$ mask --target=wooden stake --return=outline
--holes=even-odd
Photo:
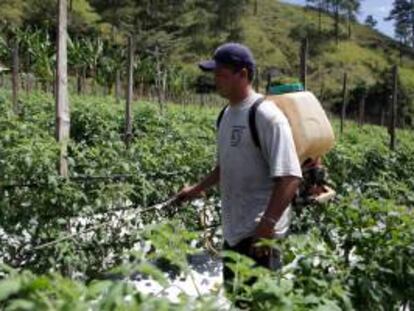
[[[115,95],[116,101],[118,104],[120,100],[121,88],[121,84],[120,69],[117,69],[115,73]]]
[[[366,99],[366,95],[365,91],[362,95],[359,105],[359,116],[358,120],[359,122],[359,126],[362,126],[364,123],[365,107]]]
[[[301,69],[300,77],[301,79],[301,83],[303,84],[304,90],[307,90],[307,67],[308,47],[308,39],[306,38],[302,41],[300,57]]]
[[[77,88],[77,94],[80,95],[82,94],[82,83],[81,70],[80,68],[77,68],[76,71]]]
[[[344,123],[346,116],[347,95],[347,79],[348,77],[346,72],[345,71],[343,78],[343,98],[341,114],[340,131],[341,136],[343,133],[344,127]]]
[[[128,149],[132,136],[132,111],[133,89],[133,73],[134,67],[133,69],[134,61],[134,45],[133,38],[131,35],[128,39],[128,85],[126,102],[125,119],[126,124],[125,127],[125,142]]]
[[[266,90],[266,94],[270,94],[271,80],[271,76],[270,71],[267,75],[267,81]]]
[[[67,0],[58,0],[58,27],[57,50],[56,86],[56,94],[55,98],[56,108],[56,139],[61,144],[59,164],[59,172],[61,176],[68,177],[67,148],[67,144],[69,137],[70,123],[69,106],[67,84]]]
[[[260,78],[259,74],[260,75],[259,69],[260,68],[256,67],[255,72],[255,77],[254,81],[255,91],[258,92],[259,92]]]
[[[20,85],[19,78],[19,44],[17,38],[16,38],[14,42],[14,45],[12,53],[12,61],[13,65],[12,72],[12,95],[13,109],[15,113],[18,113],[18,103],[19,83]]]
[[[396,147],[396,124],[397,116],[398,94],[398,69],[397,65],[394,65],[392,69],[393,83],[393,92],[390,112],[391,110],[391,117],[389,130],[390,136],[390,149],[394,151]]]

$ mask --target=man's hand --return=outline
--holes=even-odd
[[[201,196],[201,190],[196,186],[185,186],[176,196],[176,201],[179,202],[183,202],[188,201]]]
[[[258,225],[255,231],[255,234],[249,251],[251,256],[258,258],[265,256],[269,256],[270,254],[270,248],[267,246],[257,246],[256,243],[263,239],[272,239],[274,234],[274,225],[265,221],[262,220]]]
[[[218,183],[219,182],[219,178],[220,172],[219,166],[216,166],[202,181],[195,185],[191,186],[185,186],[176,196],[176,202],[182,202],[194,199],[201,196],[203,192],[212,186]]]
[[[260,221],[255,231],[255,238],[258,239],[272,239],[274,234],[274,225],[272,222],[268,222],[265,220],[261,220],[263,221]]]

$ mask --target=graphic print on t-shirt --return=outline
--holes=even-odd
[[[231,145],[232,147],[236,147],[239,146],[240,143],[242,138],[243,132],[244,131],[246,127],[244,126],[234,126],[232,127],[231,138]]]

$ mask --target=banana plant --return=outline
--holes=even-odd
[[[176,66],[172,66],[169,71],[167,83],[167,87],[170,93],[174,95],[182,95],[188,88],[188,77],[182,68]]]
[[[92,87],[95,93],[95,85],[99,60],[102,56],[103,52],[103,42],[101,38],[98,37],[94,39],[87,38],[85,41],[85,55],[87,63],[88,68],[91,76],[92,82]]]
[[[79,94],[83,93],[83,86],[85,83],[86,75],[86,71],[88,67],[88,63],[86,43],[86,38],[81,38],[71,39],[69,36],[68,41],[68,61],[69,65],[75,72],[77,80],[77,93]]]
[[[77,77],[77,88],[78,94],[83,93],[83,87],[85,84],[87,74],[91,77],[93,85],[95,85],[95,81],[97,74],[97,68],[103,53],[103,42],[101,38],[92,39],[88,37],[82,37],[78,38],[69,38],[68,43],[68,60],[69,64],[74,70]]]
[[[116,92],[118,95],[119,89],[119,76],[122,72],[126,65],[126,50],[118,45],[110,45],[108,41],[104,45],[104,51],[102,55],[99,60],[97,67],[97,82],[102,85],[106,88],[109,93],[114,83],[117,83],[116,87],[118,91]],[[118,78],[116,77],[118,72]]]
[[[45,86],[49,83],[53,82],[54,74],[54,64],[56,59],[54,46],[47,31],[40,30],[32,31],[27,30],[17,32],[17,37],[21,45],[23,54],[25,57],[24,66],[26,72],[32,72],[43,84]]]
[[[104,54],[100,59],[97,68],[97,72],[96,79],[99,84],[104,86],[105,87],[107,92],[110,93],[110,90],[115,80],[114,81],[115,76],[112,74],[115,73],[116,67],[116,60],[112,58],[109,54]]]
[[[152,58],[148,57],[144,58],[142,58],[138,61],[136,70],[136,74],[138,85],[140,86],[142,94],[148,93],[149,90],[151,85],[155,84],[156,68],[155,62]]]
[[[34,74],[34,62],[38,60],[38,51],[34,49],[38,41],[45,40],[44,35],[41,30],[32,30],[29,26],[25,29],[19,29],[16,33],[16,37],[19,43],[20,55],[22,56],[21,61],[21,75],[26,83],[26,89],[29,93],[31,91]]]

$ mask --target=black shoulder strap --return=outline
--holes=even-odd
[[[258,133],[256,123],[256,113],[257,109],[259,106],[265,99],[266,98],[262,97],[257,100],[254,103],[250,109],[249,114],[249,126],[253,141],[256,146],[260,149],[261,149],[261,147]]]
[[[222,110],[220,112],[216,121],[216,129],[218,130],[223,116],[226,109],[227,109],[228,105],[227,105],[225,106],[224,106]]]

